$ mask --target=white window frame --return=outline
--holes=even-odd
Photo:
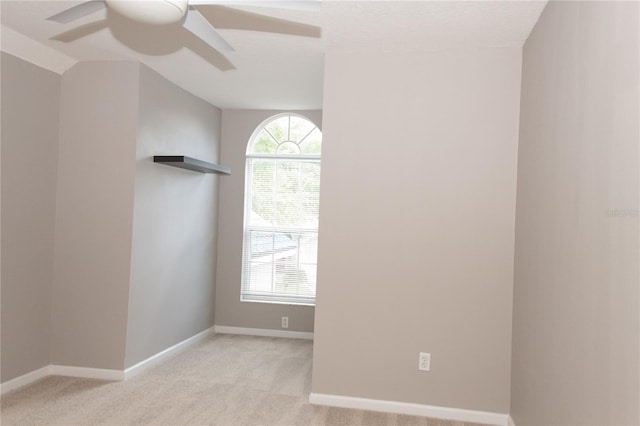
[[[304,115],[293,113],[281,113],[270,117],[257,126],[247,144],[247,148],[245,152],[245,178],[243,219],[243,246],[242,251],[241,302],[252,302],[282,304],[315,306],[315,296],[285,295],[273,293],[265,294],[252,293],[248,287],[250,280],[250,269],[247,265],[249,253],[248,249],[250,242],[250,233],[253,231],[289,233],[296,234],[314,234],[317,241],[318,228],[291,227],[255,225],[250,224],[252,200],[252,160],[257,159],[280,160],[310,162],[316,162],[321,166],[321,154],[279,154],[255,153],[251,152],[256,141],[261,132],[271,123],[283,117],[297,117],[305,120],[314,125],[311,131],[297,143],[300,143],[316,129],[321,133],[321,129],[310,119]],[[293,141],[283,141],[279,144],[289,143]]]

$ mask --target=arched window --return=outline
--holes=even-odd
[[[322,132],[308,119],[296,114],[279,114],[265,121],[255,131],[248,144],[246,155],[243,261],[241,300],[315,305],[320,177],[321,144]]]

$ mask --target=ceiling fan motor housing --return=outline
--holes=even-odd
[[[188,5],[188,0],[105,0],[108,7],[118,13],[134,21],[143,23],[159,25],[175,23],[181,20],[187,11]]]

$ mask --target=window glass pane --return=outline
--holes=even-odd
[[[300,238],[300,242],[299,259],[300,263],[310,265],[315,265],[317,262],[317,250],[318,238],[317,233],[306,233]]]
[[[321,146],[322,136],[320,130],[316,128],[299,144],[302,154],[315,154],[319,155],[321,152]]]
[[[275,153],[277,148],[277,144],[275,140],[271,137],[272,136],[263,129],[258,135],[253,144],[251,153],[264,153],[268,154]]]
[[[318,194],[320,189],[320,162],[305,162],[301,164],[301,181],[302,191],[306,193]]]
[[[302,198],[301,213],[300,226],[307,228],[317,228],[318,224],[319,212],[319,196],[306,196]]]
[[[298,268],[299,270],[303,271],[304,280],[301,281],[299,285],[299,294],[304,295],[315,295],[316,286],[317,264],[317,244],[318,240],[317,233],[306,233],[301,236],[299,245]]]
[[[275,204],[273,194],[253,194],[252,199],[252,205],[251,216],[249,219],[249,223],[254,226],[271,226],[275,225],[275,218],[274,214],[275,210]]]
[[[289,116],[284,116],[280,118],[273,121],[266,126],[266,128],[269,132],[277,141],[281,143],[289,140]]]
[[[277,149],[276,153],[283,155],[296,155],[300,154],[300,147],[296,144],[292,142],[285,142],[281,144],[280,144]]]
[[[249,238],[250,252],[249,265],[249,287],[254,291],[263,291],[268,292],[273,290],[273,265],[274,243],[273,233],[268,233],[251,231]]]
[[[250,261],[255,262],[272,262],[272,257],[274,250],[274,241],[272,232],[249,231],[250,236],[249,243],[251,247],[250,252]]]
[[[252,163],[252,186],[251,188],[253,193],[272,193],[273,191],[275,166],[273,161],[267,160],[258,160],[254,159]]]
[[[300,170],[301,164],[297,161],[278,161],[277,170],[277,179],[276,192],[279,194],[294,194],[298,192],[300,187]]]
[[[305,296],[315,296],[316,290],[316,284],[317,266],[314,264],[300,264],[299,268],[304,274],[304,280],[300,282],[298,289],[298,294]]]
[[[295,234],[277,234],[276,238],[282,239],[283,248],[274,256],[275,266],[275,291],[282,294],[293,294],[297,293],[297,288],[300,272],[297,266],[298,262],[298,251],[299,235]]]
[[[296,195],[283,194],[283,195],[278,194],[276,201],[276,223],[278,226],[291,227],[296,227],[300,226],[300,214],[299,197]]]
[[[313,296],[315,292],[316,278],[317,234],[313,233],[282,233],[274,232],[274,239],[273,270],[275,274],[274,293],[286,295],[298,295]]]
[[[272,271],[273,263],[251,262],[250,269],[251,269],[250,278],[250,287],[252,291],[263,292],[271,292],[274,287],[273,284],[273,275]]]
[[[290,127],[290,140],[294,142],[299,142],[312,131],[316,127],[313,123],[308,120],[301,117],[295,116],[291,116]]]

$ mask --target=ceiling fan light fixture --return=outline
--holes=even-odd
[[[105,0],[108,7],[118,13],[134,21],[150,24],[159,25],[175,23],[181,20],[187,11],[188,5],[188,0]]]

